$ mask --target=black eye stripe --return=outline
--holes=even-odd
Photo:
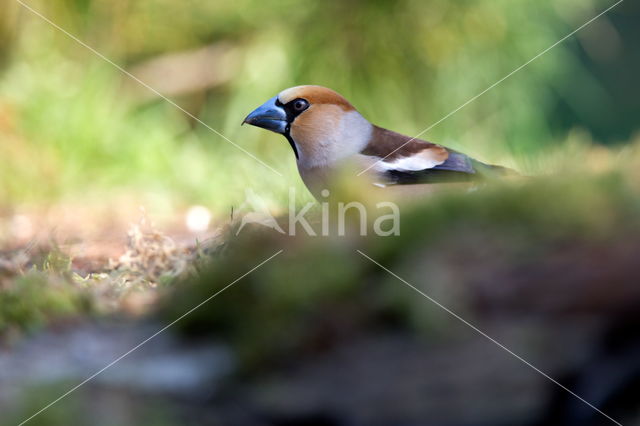
[[[309,108],[309,102],[306,100],[301,98],[297,98],[285,104],[279,103],[284,109],[287,115],[287,122],[292,123],[295,118],[304,111]],[[278,105],[279,101],[278,99],[275,104]]]
[[[305,110],[309,105],[307,101],[303,99],[299,98],[298,98],[289,102],[285,105],[285,109],[289,110],[295,113],[299,113]]]

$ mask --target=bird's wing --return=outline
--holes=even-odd
[[[361,153],[362,154],[377,159],[373,169],[388,183],[402,184],[469,181],[478,177],[477,171],[481,163],[461,153],[430,142],[412,138],[375,126],[370,142]]]

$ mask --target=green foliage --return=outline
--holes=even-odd
[[[159,396],[145,396],[144,403],[140,403],[129,394],[121,389],[116,392],[112,390],[108,390],[103,393],[98,389],[89,390],[85,387],[84,392],[77,392],[64,398],[33,418],[27,423],[39,426],[60,426],[72,424],[79,424],[83,425],[95,422],[95,405],[104,404],[110,408],[118,407],[118,414],[107,416],[104,424],[109,425],[134,426],[144,426],[149,425],[168,426],[181,424],[174,414],[172,405]],[[19,424],[65,393],[78,383],[65,381],[46,385],[25,387],[23,397],[19,404],[15,405],[0,418],[0,425],[6,426]]]
[[[10,333],[34,330],[55,320],[75,317],[88,314],[94,311],[94,304],[87,286],[82,283],[71,270],[71,258],[56,247],[40,254],[33,254],[30,259],[22,260],[22,256],[16,255],[15,258],[0,259],[0,338]],[[28,263],[32,266],[28,267],[22,263]]]
[[[57,274],[51,269],[40,271],[34,268],[23,275],[17,277],[4,287],[0,293],[0,336],[10,331],[16,331],[31,330],[48,323],[53,319],[57,319],[85,314],[91,312],[91,304],[87,293],[67,277]]]
[[[73,385],[72,383],[60,383],[54,385],[44,386],[30,390],[29,395],[21,402],[20,407],[14,407],[11,413],[6,413],[0,424],[17,424],[25,420],[51,401],[55,397],[60,395]],[[78,416],[81,411],[79,402],[77,397],[72,397],[59,404],[55,404],[42,416],[37,416],[32,420],[32,424],[42,426],[52,426],[76,423],[79,421]]]
[[[229,45],[233,60],[209,71],[227,76],[209,89],[187,92],[174,98],[179,104],[284,175],[282,179],[164,101],[139,99],[134,81],[27,10],[21,10],[21,26],[11,24],[21,6],[12,4],[3,27],[14,53],[6,65],[0,87],[0,204],[19,202],[41,203],[81,195],[92,203],[119,192],[136,193],[150,207],[203,202],[222,215],[244,199],[244,189],[250,187],[276,205],[283,204],[290,182],[302,189],[289,147],[279,136],[240,126],[243,117],[255,106],[287,86],[309,83],[326,85],[343,93],[373,122],[409,134],[418,133],[550,45],[605,6],[605,2],[578,3],[568,0],[556,3],[451,1],[306,2],[303,8],[295,1],[268,3],[250,0],[231,3],[192,1],[188,6],[167,0],[122,1],[117,6],[102,0],[29,3],[37,10],[128,70],[142,61],[166,53],[182,52],[208,45]],[[554,128],[557,103],[573,105],[569,88],[573,81],[594,82],[590,70],[580,65],[575,40],[567,41],[423,136],[461,150],[485,160],[519,166],[529,173],[541,170],[535,155],[566,138]],[[586,84],[593,98],[575,107],[602,109],[608,94],[596,84]]]

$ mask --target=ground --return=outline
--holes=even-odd
[[[140,408],[161,406],[166,424],[326,424],[330,425],[421,424],[424,418],[453,425],[490,424],[606,424],[607,419],[518,359],[515,353],[626,425],[639,422],[633,402],[640,370],[637,360],[637,307],[640,297],[637,287],[635,254],[640,249],[638,188],[634,169],[600,168],[586,174],[529,178],[522,181],[490,184],[468,191],[445,192],[403,208],[400,237],[291,237],[257,226],[235,235],[238,222],[213,224],[198,240],[179,223],[151,226],[149,218],[104,232],[113,242],[83,258],[80,243],[5,250],[3,257],[3,362],[8,373],[29,368],[30,374],[8,374],[0,379],[15,391],[3,396],[5,405],[23,391],[34,395],[14,408],[16,418],[24,417],[82,378],[232,283],[230,287],[185,317],[134,355],[61,404],[61,415],[91,416],[87,398],[95,398],[99,407],[118,406],[128,415],[119,424],[153,424],[153,414]],[[282,249],[281,254],[237,282],[238,278]],[[377,261],[407,282],[396,279],[355,250]],[[54,408],[41,419],[59,419]],[[451,312],[478,328],[471,328]]]

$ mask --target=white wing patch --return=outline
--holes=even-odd
[[[398,158],[393,161],[382,161],[378,164],[381,170],[418,171],[432,168],[443,163],[446,161],[435,157],[429,150],[425,150],[411,156]]]

